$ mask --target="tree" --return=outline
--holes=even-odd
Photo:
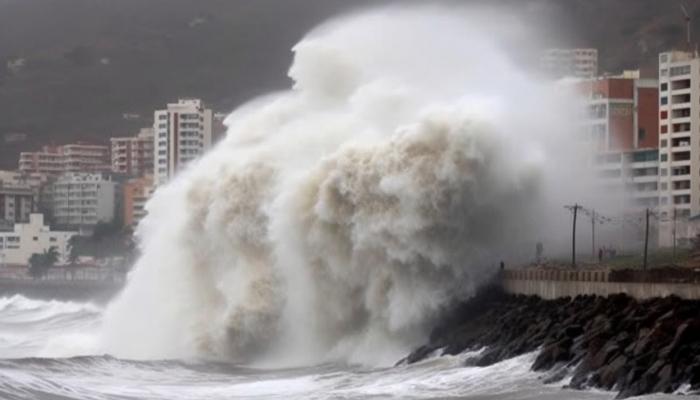
[[[49,269],[54,266],[59,259],[59,254],[57,249],[54,245],[42,253],[36,253],[32,254],[29,260],[29,275],[35,279],[45,276]]]

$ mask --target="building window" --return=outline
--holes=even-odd
[[[660,57],[660,63],[667,63],[668,61],[668,54],[662,54]]]
[[[660,190],[665,191],[668,189],[668,184],[666,183],[661,183],[660,188]]]
[[[165,120],[167,119],[167,115],[166,114],[162,114],[160,115],[159,116],[159,120]]]
[[[668,155],[666,154],[661,154],[660,159],[661,162],[665,162],[667,161]]]
[[[660,175],[663,176],[667,176],[668,174],[668,172],[666,168],[662,168],[661,170],[660,168]]]
[[[664,148],[667,147],[667,141],[668,140],[664,139],[660,141],[660,147]]]
[[[670,75],[671,77],[676,76],[690,74],[691,70],[690,64],[685,66],[673,67],[670,70]]]
[[[38,237],[33,237],[33,241],[38,241]]]
[[[660,119],[665,120],[668,118],[668,111],[664,111],[666,110],[662,111],[661,111],[660,115]]]
[[[662,125],[661,128],[661,133],[664,134],[668,133],[668,125]]]
[[[661,69],[660,74],[661,77],[667,77],[668,75],[668,69]]]
[[[667,105],[668,103],[668,98],[665,96],[664,96],[660,98],[660,104],[663,105]]]
[[[644,128],[640,128],[638,132],[638,140],[645,140],[646,138],[646,130]]]
[[[661,91],[663,92],[668,90],[668,84],[666,83],[662,83],[661,86]]]

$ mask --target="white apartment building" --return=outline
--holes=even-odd
[[[575,49],[549,49],[545,51],[541,59],[541,67],[544,73],[549,76],[556,79],[567,77],[590,78],[598,75],[598,53],[597,49],[587,48],[579,48]]]
[[[19,170],[25,172],[32,172],[46,174],[55,176],[67,172],[95,172],[108,171],[110,168],[109,158],[110,154],[110,150],[108,146],[82,142],[59,146],[44,146],[41,151],[35,152],[24,152],[20,153]]]
[[[154,163],[154,132],[152,128],[143,128],[138,135],[131,137],[114,137],[110,139],[111,145],[111,168],[113,172],[138,176],[152,172]]]
[[[51,231],[49,227],[44,225],[43,214],[31,214],[27,223],[14,224],[14,230],[9,232],[0,232],[0,266],[11,265],[27,265],[32,254],[37,253],[42,253],[54,245],[59,253],[59,263],[66,263],[69,256],[69,241],[71,237],[77,234],[76,232],[59,232]]]
[[[659,54],[659,96],[660,100],[659,117],[660,179],[660,210],[659,241],[661,246],[671,246],[675,235],[677,241],[684,238],[679,234],[687,231],[684,226],[679,228],[678,224],[684,225],[688,218],[700,214],[700,87],[700,57],[696,54],[678,51]],[[674,236],[674,224],[677,229]]]
[[[633,150],[599,153],[596,157],[596,169],[601,196],[605,196],[615,202],[614,207],[625,213],[636,212],[641,212],[649,208],[655,209],[659,204],[659,192],[658,188],[659,172],[659,149],[638,149]]]
[[[107,174],[97,173],[66,173],[58,178],[55,182],[48,186],[46,196],[56,224],[60,226],[66,226],[80,228],[91,228],[99,222],[109,222],[115,218],[115,204],[117,185]]]
[[[154,111],[154,178],[156,186],[164,184],[191,161],[200,156],[211,147],[212,137],[213,115],[212,110],[206,108],[200,99],[181,99],[176,103],[168,104],[167,109]]]

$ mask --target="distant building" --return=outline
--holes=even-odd
[[[152,128],[143,128],[138,135],[131,137],[114,137],[110,139],[111,145],[111,168],[113,172],[126,174],[134,176],[140,176],[147,173],[152,173],[153,169],[154,151],[154,133]]]
[[[128,227],[136,227],[141,220],[146,215],[145,206],[146,203],[153,193],[154,189],[152,176],[139,178],[128,181],[123,186],[124,196],[123,226]]]
[[[541,67],[544,73],[551,78],[558,79],[566,77],[591,78],[598,75],[598,53],[597,49],[587,48],[579,48],[575,49],[549,49],[545,51],[541,59]]]
[[[584,100],[585,105],[582,117],[584,141],[593,151],[593,162],[601,195],[610,198],[609,205],[617,205],[618,211],[635,212],[650,207],[657,207],[659,203],[659,180],[658,81],[638,78],[639,74],[630,71],[620,76],[586,79],[575,83],[577,91]]]
[[[36,210],[40,197],[40,192],[42,185],[46,183],[47,179],[46,175],[34,173],[27,173],[16,171],[0,171],[0,231],[4,231],[13,229],[15,223],[23,223],[29,221],[29,215]]]
[[[34,211],[35,199],[34,193],[29,186],[6,185],[4,181],[0,181],[0,231],[7,230],[14,226],[15,223],[19,223],[28,222],[30,214]]]
[[[672,246],[674,236],[678,242],[685,237],[687,229],[678,225],[684,225],[689,217],[697,216],[700,212],[700,104],[700,57],[696,54],[679,51],[671,51],[659,55],[659,93],[660,97],[659,124],[660,135],[659,142],[661,163],[660,168],[660,232],[659,241],[661,246]],[[677,230],[674,235],[674,224]]]
[[[68,173],[61,176],[54,182],[48,185],[45,192],[45,200],[56,225],[64,227],[69,227],[79,229],[90,229],[100,222],[111,222],[115,217],[115,207],[117,196],[117,183],[111,179],[110,175],[105,173]]]
[[[59,146],[44,146],[41,151],[35,152],[20,152],[19,169],[21,171],[42,173],[56,176],[66,172],[102,172],[111,170],[109,147],[101,145],[81,142]]]
[[[154,173],[156,186],[164,184],[194,159],[202,155],[211,147],[212,139],[213,113],[211,109],[206,109],[201,100],[195,99],[181,99],[176,103],[168,104],[167,109],[155,111],[154,120],[155,143],[154,148]]]
[[[37,253],[42,253],[52,247],[56,247],[59,255],[59,263],[63,263],[67,262],[69,254],[69,241],[71,237],[77,234],[76,232],[56,232],[44,225],[43,214],[31,214],[27,223],[23,223],[15,224],[12,232],[0,232],[0,266],[11,265],[27,265],[32,254]]]

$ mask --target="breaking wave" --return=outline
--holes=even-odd
[[[102,347],[117,357],[144,359],[206,357],[265,362],[309,364],[332,360],[378,364],[393,363],[423,339],[448,304],[470,295],[494,273],[500,260],[514,262],[533,255],[534,244],[552,231],[546,214],[570,195],[574,148],[570,144],[571,98],[556,87],[536,81],[516,66],[481,17],[442,9],[378,10],[332,21],[315,30],[295,46],[290,76],[295,83],[290,90],[257,100],[232,113],[227,120],[228,134],[214,149],[157,192],[147,206],[148,216],[137,229],[143,252],[126,289],[105,313]]]

